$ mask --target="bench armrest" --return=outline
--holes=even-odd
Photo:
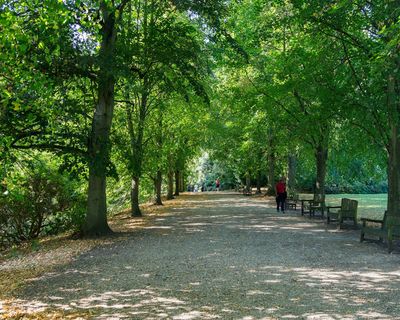
[[[360,220],[362,221],[376,223],[381,223],[382,225],[383,221],[383,220],[374,219],[366,218],[361,218]]]
[[[341,206],[326,206],[327,212],[329,215],[330,209],[340,209],[343,207]]]

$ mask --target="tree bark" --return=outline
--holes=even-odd
[[[257,171],[257,189],[256,193],[259,194],[261,194],[261,171],[259,168]]]
[[[107,222],[106,187],[106,172],[109,161],[109,155],[110,143],[109,138],[113,115],[114,103],[114,90],[115,80],[113,74],[113,67],[116,37],[115,18],[115,11],[108,8],[106,4],[102,1],[101,9],[103,20],[103,26],[101,30],[101,47],[99,55],[100,60],[98,92],[97,91],[98,98],[92,123],[92,127],[88,143],[89,165],[89,178],[87,208],[86,218],[83,227],[83,233],[90,236],[107,234],[111,232]]]
[[[157,173],[156,177],[154,181],[155,193],[155,199],[154,204],[157,205],[163,205],[161,196],[162,186],[162,174],[161,170],[158,170]]]
[[[268,166],[268,184],[267,195],[275,195],[275,163],[276,159],[275,150],[275,139],[273,134],[271,130],[268,133],[268,152],[267,156]]]
[[[175,194],[173,195],[178,196],[179,196],[180,190],[180,172],[181,171],[177,170],[175,172]]]
[[[144,89],[141,96],[141,100],[137,122],[136,134],[134,128],[135,122],[133,118],[133,109],[131,105],[127,105],[126,110],[126,117],[128,130],[130,138],[131,152],[131,159],[130,159],[132,179],[131,188],[131,215],[135,217],[140,217],[142,214],[139,205],[140,183],[140,179],[142,175],[143,151],[143,142],[147,105],[148,94],[147,87],[147,80],[144,78]]]
[[[163,113],[162,109],[158,109],[157,112],[157,117],[158,131],[156,137],[157,155],[160,160],[162,158],[163,138]],[[162,192],[162,172],[161,165],[162,164],[158,163],[156,176],[154,180],[155,194],[154,204],[157,205],[163,205],[161,196]]]
[[[394,75],[389,75],[388,80],[387,102],[389,113],[390,138],[388,148],[388,203],[387,201],[388,216],[391,216],[400,217],[400,104],[398,101],[399,94],[396,94],[396,81]]]
[[[275,193],[275,161],[276,159],[275,154],[271,149],[268,153],[268,187],[267,194],[270,195],[274,195]]]
[[[174,163],[172,154],[171,153],[168,157],[168,170],[167,177],[168,181],[167,186],[167,200],[170,200],[174,198]]]
[[[251,187],[251,178],[250,173],[251,172],[247,171],[245,176],[246,182],[246,188],[247,192],[250,192],[252,188]]]
[[[141,217],[142,215],[139,205],[139,191],[140,181],[140,177],[134,177],[136,176],[132,177],[131,186],[131,215],[134,217]]]
[[[180,192],[184,192],[186,190],[185,179],[184,170],[181,170],[180,179]]]
[[[293,193],[295,193],[296,187],[296,180],[295,182],[296,175],[297,159],[296,155],[292,154],[289,154],[288,157],[288,192]]]
[[[313,193],[320,195],[321,199],[324,203],[325,199],[325,182],[327,166],[328,153],[328,149],[327,147],[322,145],[323,144],[319,144],[315,150],[316,164],[317,173],[316,177],[315,192]]]
[[[388,198],[387,202],[388,214],[390,216],[400,216],[400,145],[399,132],[399,128],[392,128],[390,143],[389,147],[388,164]]]
[[[168,178],[167,193],[167,200],[169,200],[174,199],[173,195],[174,183],[174,170],[171,168],[169,168],[167,178]]]

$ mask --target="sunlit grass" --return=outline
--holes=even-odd
[[[326,203],[331,206],[340,205],[341,198],[347,198],[359,201],[358,202],[358,218],[365,217],[379,219],[381,219],[387,207],[387,194],[327,194],[326,197]],[[305,194],[301,195],[306,199],[309,198],[311,199],[313,195]]]
[[[353,199],[358,201],[358,217],[378,218],[378,219],[382,218],[385,211],[387,207],[387,194],[336,194],[334,195],[327,195],[327,199],[328,203],[333,204],[339,204],[341,198],[348,198]]]

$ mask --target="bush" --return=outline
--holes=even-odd
[[[16,174],[13,178],[13,183],[8,187],[7,191],[0,196],[0,246],[4,247],[24,241],[36,238],[41,235],[54,234],[70,229],[75,229],[80,227],[83,221],[85,208],[84,199],[80,194],[75,191],[74,184],[67,178],[48,168],[42,167],[24,175]]]
[[[351,182],[343,182],[340,184],[327,183],[325,190],[327,194],[338,194],[342,193],[353,194],[366,194],[383,193],[387,193],[388,189],[387,182],[385,181],[378,182],[370,181],[366,183],[357,181],[353,181]]]

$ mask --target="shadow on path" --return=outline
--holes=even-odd
[[[380,247],[358,243],[358,232],[353,230],[338,231],[326,228],[322,221],[308,219],[295,212],[283,215],[276,212],[271,204],[261,200],[227,193],[206,194],[182,195],[180,203],[161,216],[157,216],[152,224],[130,234],[128,240],[95,249],[81,256],[73,263],[32,281],[31,285],[21,292],[18,303],[26,309],[33,312],[48,308],[60,310],[91,310],[90,318],[101,319],[353,319],[400,319],[400,254],[387,255]]]

